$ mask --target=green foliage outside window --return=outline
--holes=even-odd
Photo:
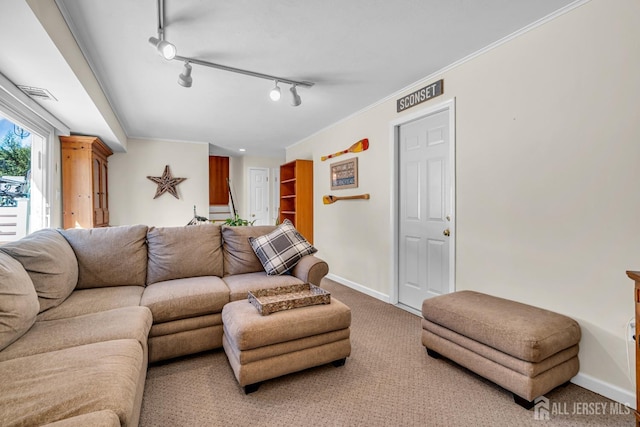
[[[22,146],[21,139],[12,133],[8,133],[0,144],[0,176],[22,176],[26,177],[30,168],[31,152],[31,148],[28,146]]]

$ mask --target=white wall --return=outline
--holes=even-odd
[[[127,153],[117,153],[109,157],[109,208],[111,225],[142,224],[157,226],[177,226],[186,225],[193,217],[193,209],[195,204],[198,215],[205,217],[208,213],[208,145],[204,143],[193,143],[129,139]],[[166,165],[169,165],[173,177],[183,177],[188,179],[177,185],[178,200],[167,192],[155,199],[157,185],[146,176],[161,176]]]
[[[426,109],[448,99],[456,99],[456,251],[456,289],[474,289],[546,308],[574,317],[581,324],[583,335],[580,352],[581,372],[574,382],[620,401],[634,404],[634,379],[628,374],[626,324],[633,315],[633,282],[626,277],[625,270],[640,269],[640,199],[634,195],[640,181],[640,108],[640,57],[636,41],[640,39],[640,3],[636,0],[593,0],[485,53],[420,83],[287,149],[287,159],[314,158],[315,214],[315,245],[336,276],[385,300],[394,293],[391,195],[394,183],[390,123],[423,107],[415,107],[399,114],[395,110],[396,98],[443,77],[445,94],[423,104]],[[344,149],[364,136],[370,139],[370,150],[359,154],[359,188],[341,191],[340,195],[370,192],[369,202],[322,205],[322,194],[330,194],[328,171],[330,161],[320,162],[320,156]]]

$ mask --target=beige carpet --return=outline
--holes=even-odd
[[[343,367],[323,366],[264,382],[257,392],[246,396],[236,382],[222,349],[151,366],[148,372],[140,423],[142,427],[151,426],[464,426],[633,426],[633,412],[603,397],[572,384],[548,393],[549,421],[536,420],[534,410],[528,411],[515,404],[509,392],[450,362],[429,358],[420,342],[420,318],[414,315],[326,279],[321,285],[352,309],[352,353]]]

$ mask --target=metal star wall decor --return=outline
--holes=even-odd
[[[172,195],[177,199],[180,199],[177,193],[176,186],[188,178],[174,178],[171,174],[169,165],[166,165],[163,173],[161,177],[157,177],[147,176],[147,178],[157,184],[157,189],[154,198],[155,199],[166,192],[168,192]]]

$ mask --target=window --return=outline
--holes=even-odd
[[[23,220],[27,223],[22,226],[25,234],[47,227],[55,227],[60,225],[60,214],[51,215],[51,204],[55,201],[53,197],[54,190],[59,188],[59,177],[54,179],[57,173],[55,165],[59,162],[54,161],[54,141],[56,136],[53,121],[58,129],[68,134],[68,130],[36,103],[23,93],[4,77],[0,75],[0,117],[5,128],[9,128],[13,134],[10,144],[13,149],[25,153],[21,148],[26,148],[27,134],[30,140],[28,144],[30,152],[28,170],[23,179],[19,176],[24,172],[24,165],[13,169],[7,168],[6,171],[15,171],[18,175],[9,175],[14,177],[16,182],[10,185],[8,189],[12,194],[14,201],[6,201],[10,204],[26,204],[26,216]],[[2,235],[3,230],[0,225],[0,242],[10,238]],[[4,142],[7,132],[0,134],[0,143]],[[59,210],[59,201],[54,207]],[[49,117],[50,122],[42,117]]]
[[[4,117],[0,113],[0,242],[17,240],[27,234],[29,211],[29,200],[31,180],[31,144],[32,136],[30,132]]]

